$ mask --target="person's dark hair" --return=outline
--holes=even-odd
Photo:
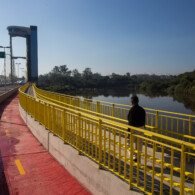
[[[139,100],[137,96],[135,95],[134,94],[131,98],[133,104],[138,104],[139,102]]]

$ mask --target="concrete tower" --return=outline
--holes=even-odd
[[[22,37],[26,38],[26,69],[27,69],[26,73],[26,77],[27,81],[32,82],[37,81],[38,77],[38,50],[37,31],[37,26],[30,26],[30,28],[26,27],[18,26],[9,26],[7,27],[10,37],[10,46],[11,64],[11,76],[13,79],[13,59],[21,58],[25,58],[23,57],[13,57],[12,54],[13,54],[12,49],[12,37]]]

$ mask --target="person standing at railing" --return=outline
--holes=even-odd
[[[145,129],[145,110],[141,107],[138,105],[139,101],[138,97],[135,95],[131,97],[131,103],[132,107],[129,111],[128,116],[129,125],[132,126],[143,129]],[[136,135],[141,135],[141,136],[145,135],[143,133],[138,131],[134,131],[134,138],[135,146],[135,150],[139,151],[141,154],[142,150],[143,140],[141,139],[140,138],[138,142],[138,139]],[[137,161],[137,154],[133,155],[133,160],[136,161]],[[127,130],[131,131],[130,129]],[[139,143],[139,147],[138,145]],[[141,158],[140,159],[141,161]]]

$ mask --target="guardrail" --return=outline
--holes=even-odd
[[[47,100],[60,105],[80,110],[83,112],[94,114],[104,118],[109,118],[116,121],[121,122],[128,125],[127,116],[128,112],[131,106],[120,104],[116,104],[108,102],[92,100],[93,99],[88,99],[51,92],[39,89],[34,84],[33,86],[37,96],[41,99]],[[146,124],[147,130],[179,139],[184,141],[191,142],[195,143],[195,115],[190,115],[179,113],[165,111],[145,108],[146,112]]]
[[[127,124],[106,118],[101,118],[96,114],[82,112],[78,109],[72,109],[71,106],[63,106],[53,102],[46,98],[42,100],[35,98],[24,93],[28,85],[26,85],[19,89],[19,98],[21,106],[33,117],[48,129],[55,135],[63,139],[64,143],[68,143],[78,150],[78,154],[82,153],[97,162],[99,168],[106,168],[123,179],[124,181],[129,182],[130,190],[134,186],[148,194],[152,194],[156,193],[163,194],[165,193],[174,194],[175,192],[195,194],[195,168],[193,163],[188,163],[186,157],[195,158],[195,144],[193,144],[183,141],[178,142],[177,139],[156,133],[126,125]],[[139,146],[139,143],[142,138],[144,144],[143,151],[134,148],[134,141],[135,137]],[[133,154],[137,154],[138,159],[136,163],[133,160]],[[131,132],[127,132],[127,128],[131,128]],[[136,134],[136,132],[141,132],[141,135]]]
[[[19,87],[14,87],[16,88],[8,89],[10,90],[5,92],[1,94],[0,95],[0,103],[1,103],[5,100],[12,95],[17,92]]]

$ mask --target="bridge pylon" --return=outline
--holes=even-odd
[[[7,29],[9,33],[10,37],[10,49],[11,61],[11,65],[10,70],[11,68],[11,75],[12,81],[13,83],[14,69],[14,64],[13,60],[17,58],[13,56],[12,41],[12,37],[21,37],[26,38],[26,47],[27,45],[26,52],[27,50],[26,54],[26,80],[29,82],[34,82],[38,80],[38,50],[37,31],[37,26],[24,27],[20,26],[8,26]],[[19,58],[21,58],[20,57],[16,57]],[[25,57],[21,57],[23,58],[25,58]]]

